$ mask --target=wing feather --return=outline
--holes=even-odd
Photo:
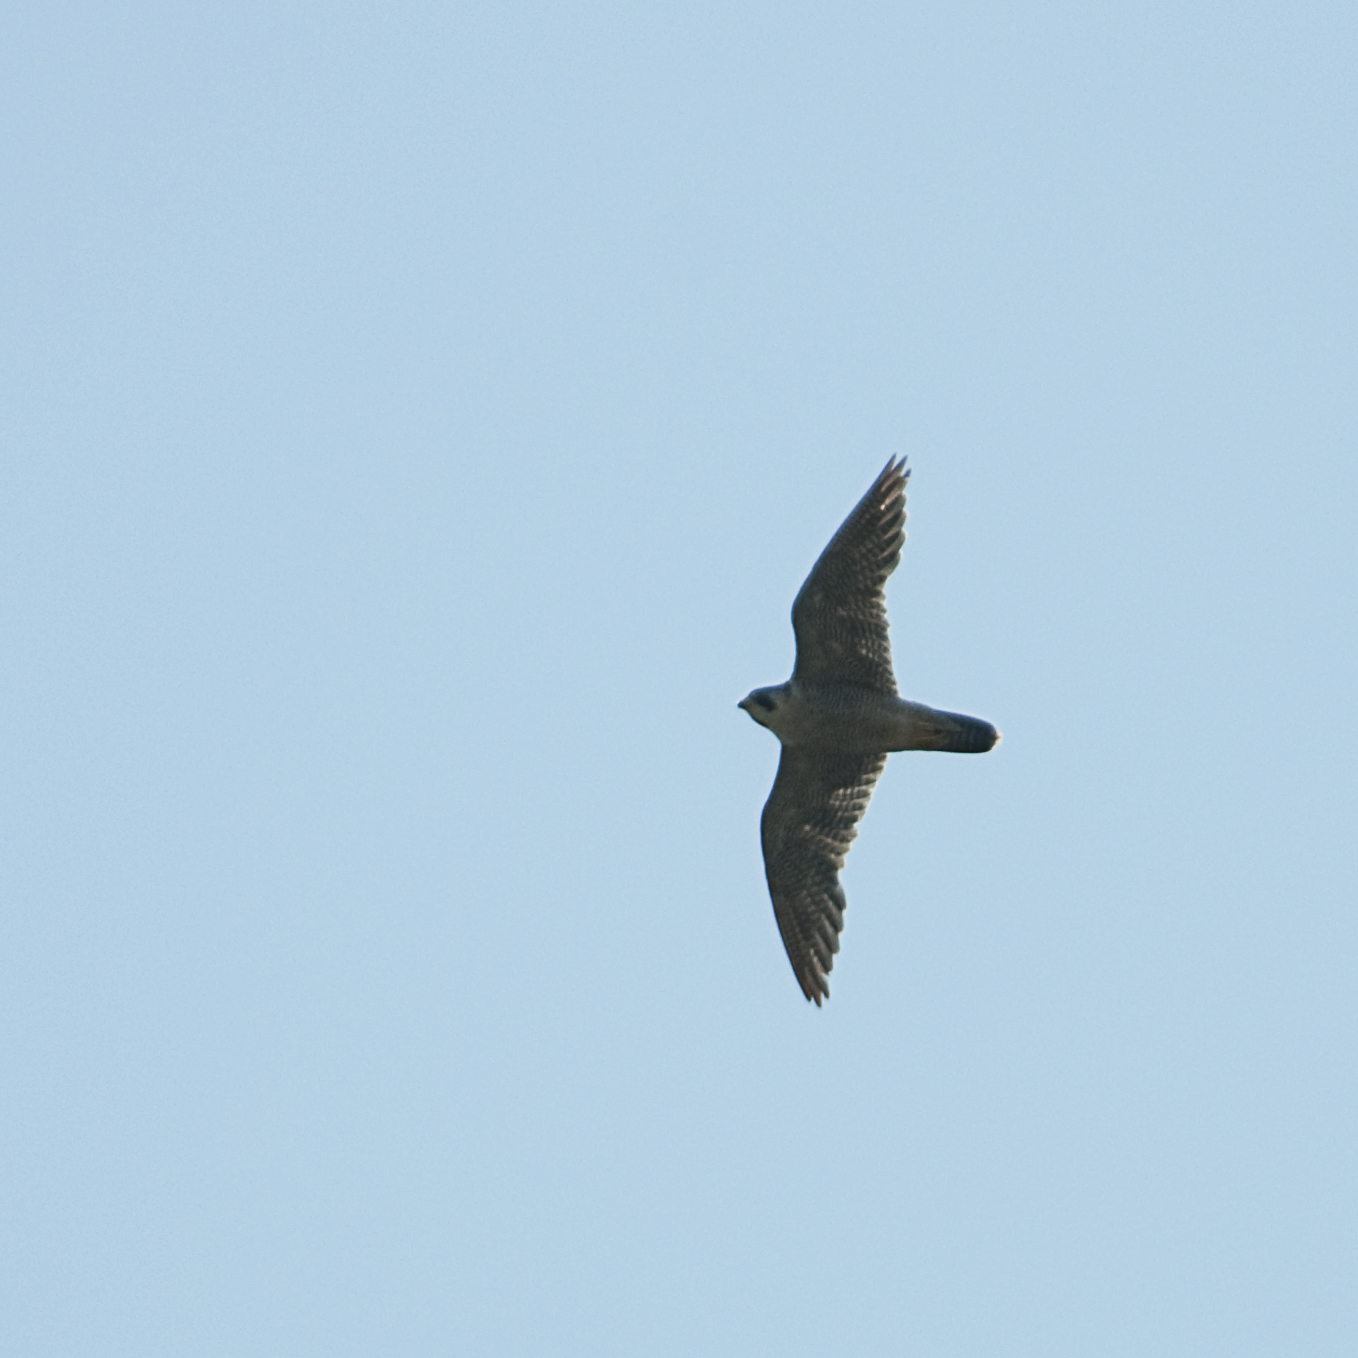
[[[793,605],[792,620],[798,649],[793,679],[814,684],[853,684],[893,695],[897,692],[891,655],[884,590],[886,580],[898,564],[905,537],[907,467],[893,457],[832,538],[805,581]]]
[[[845,896],[837,877],[886,761],[886,754],[848,755],[817,749],[784,746],[775,782],[761,818],[761,837],[768,884],[778,926],[793,969],[806,998],[820,1005],[829,995],[828,978],[844,924]]]

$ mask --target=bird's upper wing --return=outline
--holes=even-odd
[[[838,949],[846,898],[837,876],[886,761],[886,754],[856,755],[799,747],[784,747],[775,783],[761,817],[761,837],[768,884],[778,926],[797,980],[807,998],[819,1006],[829,995],[827,977]]]
[[[891,656],[884,593],[885,582],[898,563],[905,535],[907,468],[893,458],[832,538],[805,581],[793,605],[792,620],[798,648],[793,678],[820,684],[853,684],[894,695],[897,691]]]

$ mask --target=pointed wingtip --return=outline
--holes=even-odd
[[[806,976],[798,975],[798,981],[808,1002],[814,1002],[817,1008],[822,1007],[823,1001],[829,998],[829,989],[827,980],[824,974],[812,969]]]
[[[907,458],[893,454],[877,479],[876,485],[883,486],[894,481],[898,483],[903,494],[907,488],[911,473]]]
[[[822,1006],[823,1000],[829,998],[829,990],[826,977],[819,969],[811,956],[807,956],[805,968],[799,968],[789,953],[789,960],[793,962],[794,975],[806,1001],[815,1004],[818,1008]]]

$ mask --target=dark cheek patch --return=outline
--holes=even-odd
[[[764,694],[756,697],[755,702],[766,711],[773,711],[775,706],[774,702]]]

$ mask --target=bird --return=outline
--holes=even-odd
[[[891,652],[885,597],[885,582],[898,565],[905,540],[907,465],[893,456],[826,546],[796,596],[791,615],[797,654],[791,678],[783,684],[755,689],[736,705],[779,738],[782,748],[777,774],[761,818],[761,840],[767,883],[777,923],[792,969],[806,999],[820,1006],[829,996],[828,976],[839,948],[847,900],[838,875],[890,752],[913,750],[983,753],[993,748],[1001,736],[990,722],[899,698]]]

